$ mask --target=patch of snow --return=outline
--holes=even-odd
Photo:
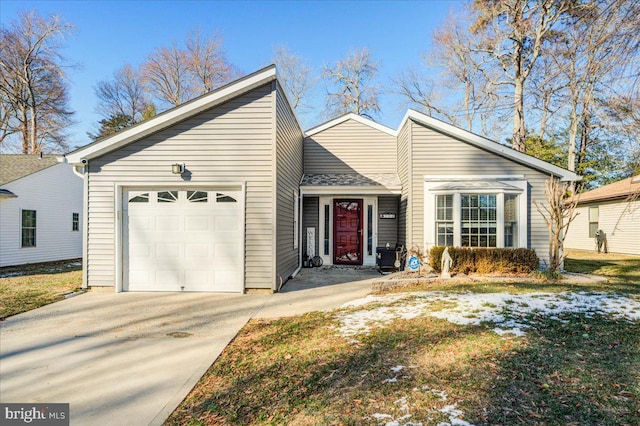
[[[569,313],[579,313],[590,317],[597,314],[610,315],[615,318],[633,321],[640,321],[640,302],[633,297],[604,293],[571,292],[522,294],[494,293],[489,294],[471,293],[418,292],[407,294],[399,294],[387,296],[369,296],[349,303],[350,307],[362,307],[375,304],[372,308],[337,314],[341,324],[337,332],[345,337],[368,333],[375,327],[379,327],[398,319],[411,319],[426,315],[446,320],[459,325],[478,325],[482,323],[492,323],[496,325],[495,332],[501,335],[510,334],[521,336],[525,334],[525,330],[535,323],[535,318],[525,318],[536,315],[564,322],[558,315]],[[442,302],[446,302],[447,307],[442,307]],[[435,303],[438,309],[431,309]]]
[[[371,415],[373,416],[372,417],[378,420],[379,420],[387,418],[393,418],[393,416],[389,414],[375,413]]]
[[[398,366],[392,367],[391,370],[392,372],[397,373],[401,371],[405,368],[405,366],[399,365]]]
[[[448,405],[439,410],[441,412],[449,416],[449,423],[443,422],[438,425],[463,426],[473,426],[473,424],[459,418],[464,414],[462,410],[457,409],[457,403],[453,403],[455,404]]]
[[[386,379],[382,382],[385,383],[395,383],[399,380],[398,379],[396,375],[394,378],[388,379]]]

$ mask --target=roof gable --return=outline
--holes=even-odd
[[[396,131],[373,121],[353,113],[348,113],[344,115],[331,120],[310,129],[304,132],[304,136],[308,137],[328,129],[336,126],[349,120],[353,120],[394,137],[398,134]]]
[[[2,154],[0,157],[0,184],[5,184],[35,173],[57,164],[57,157],[53,155],[46,155],[42,156],[34,154]]]
[[[427,127],[490,152],[497,154],[503,157],[555,176],[559,177],[565,181],[574,181],[579,180],[579,176],[572,172],[506,146],[496,142],[434,118],[414,110],[409,109],[398,128],[402,129],[408,120],[412,120]]]
[[[176,107],[162,113],[148,120],[122,130],[110,136],[85,146],[65,155],[63,161],[74,164],[81,164],[83,159],[91,159],[100,156],[166,128],[225,102],[242,94],[264,85],[277,79],[275,66],[272,65]]]

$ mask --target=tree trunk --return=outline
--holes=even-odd
[[[524,85],[524,80],[521,78],[516,78],[514,82],[514,95],[513,138],[512,145],[513,149],[521,152],[525,152],[525,146],[526,132],[524,116],[524,101],[523,97]]]

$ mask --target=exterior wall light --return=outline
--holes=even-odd
[[[184,163],[180,164],[181,163],[174,163],[176,164],[172,164],[172,173],[175,174],[183,174],[185,170],[185,165]]]

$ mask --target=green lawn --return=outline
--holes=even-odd
[[[446,320],[424,315],[409,319],[394,319],[364,335],[354,336],[357,342],[338,333],[341,315],[375,308],[360,307],[332,313],[315,313],[293,318],[269,321],[251,321],[228,347],[167,421],[166,425],[256,424],[337,425],[385,424],[389,422],[435,425],[441,422],[482,425],[638,425],[640,419],[640,324],[607,314],[562,313],[553,318],[533,312],[525,318],[533,324],[522,337],[501,336],[492,331],[495,324],[457,325]],[[640,258],[635,257],[572,252],[567,262],[567,270],[604,275],[611,280],[604,285],[538,282],[508,283],[487,282],[417,286],[413,290],[434,290],[454,293],[461,292],[527,294],[547,292],[603,291],[615,297],[621,293],[638,293]],[[433,305],[433,311],[451,307],[448,302]],[[382,299],[402,296],[392,292],[379,295]],[[638,296],[634,294],[625,300],[637,302]]]
[[[575,272],[598,275],[606,277],[614,284],[623,284],[640,285],[640,256],[625,255],[608,253],[598,253],[594,251],[568,250],[565,262],[565,267],[568,271]]]
[[[59,262],[0,269],[0,320],[13,315],[33,309],[64,299],[64,293],[78,291],[82,283],[81,264],[78,260],[74,262]]]

